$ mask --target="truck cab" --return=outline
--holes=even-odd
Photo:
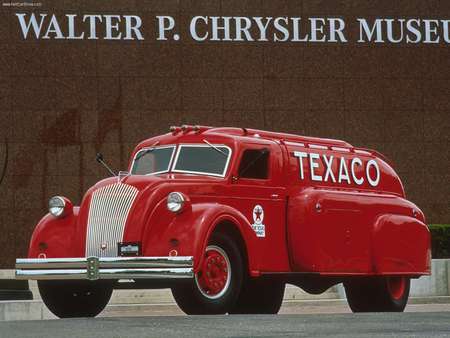
[[[403,311],[408,299],[410,280],[430,273],[430,238],[424,215],[417,206],[406,199],[402,183],[387,159],[375,151],[353,147],[348,142],[241,128],[217,128],[198,126],[171,127],[169,133],[151,138],[138,144],[131,155],[127,171],[102,180],[89,189],[78,207],[65,197],[55,196],[49,200],[49,213],[38,223],[31,239],[28,257],[16,260],[17,279],[37,279],[42,298],[51,311],[60,317],[95,316],[107,305],[113,288],[170,288],[179,307],[188,314],[253,313],[277,313],[281,305],[286,283],[294,284],[315,295],[338,283],[344,283],[349,304],[353,311]]]

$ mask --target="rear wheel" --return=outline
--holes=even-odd
[[[257,279],[248,279],[245,283],[242,289],[237,302],[229,314],[277,314],[282,304],[285,288],[285,283],[280,281],[259,278]]]
[[[405,277],[383,277],[381,278],[366,278],[351,280],[344,283],[348,303],[353,312],[403,312],[408,300],[410,287],[410,279]]]
[[[113,290],[112,283],[108,282],[74,281],[38,281],[38,288],[43,301],[49,310],[58,317],[62,318],[79,317],[94,317],[100,313],[109,302]]]
[[[232,307],[236,301],[242,285],[243,265],[241,254],[235,242],[227,235],[217,233],[212,235],[208,245],[204,254],[202,266],[192,282],[186,284],[182,284],[172,288],[172,293],[179,307],[187,314],[223,314],[228,312]]]

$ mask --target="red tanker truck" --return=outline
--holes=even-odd
[[[382,311],[404,311],[408,298],[411,279],[430,274],[430,237],[423,212],[407,199],[401,181],[386,158],[375,151],[353,147],[348,142],[241,128],[217,128],[198,126],[171,127],[169,133],[142,141],[133,151],[127,172],[120,172],[97,183],[87,191],[79,206],[75,206],[65,197],[57,196],[49,199],[49,212],[37,225],[32,236],[27,258],[16,260],[16,279],[37,279],[42,299],[50,310],[59,317],[96,316],[106,306],[114,288],[146,289],[170,288],[179,307],[187,314],[277,313],[281,305],[286,282],[313,294],[322,293],[335,284],[343,283],[350,308],[355,312]]]

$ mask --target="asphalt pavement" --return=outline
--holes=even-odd
[[[33,321],[13,321],[0,323],[0,337],[46,338],[51,337],[77,338],[92,337],[100,338],[105,337],[109,338],[122,337],[132,338],[137,337],[187,337],[319,337],[410,337],[450,337],[450,312],[408,312],[404,313],[334,314],[231,315],[219,316],[167,316],[115,318],[108,317],[89,319],[76,319]]]

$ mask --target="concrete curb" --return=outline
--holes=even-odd
[[[46,307],[42,301],[5,301],[0,303],[0,321],[40,320],[57,319]],[[148,304],[142,303],[134,304],[130,303],[124,304],[109,304],[100,316],[125,316],[129,315],[146,316],[155,316],[169,311],[175,315],[179,315],[183,314],[174,302],[166,302],[164,303],[156,303]],[[290,307],[295,306],[320,308],[340,306],[347,306],[346,299],[318,299],[316,300],[288,300],[283,303],[285,307]],[[423,297],[411,298],[408,303],[409,305],[428,304],[450,304],[450,296],[443,296],[439,297]]]

